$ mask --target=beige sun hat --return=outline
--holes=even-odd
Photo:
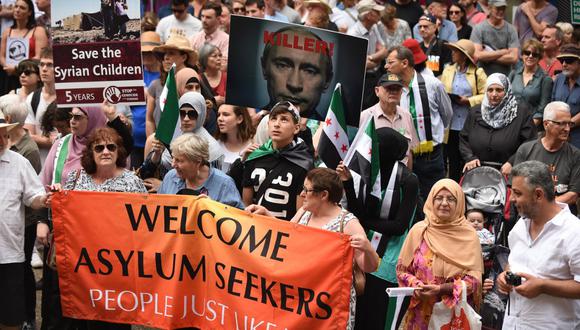
[[[7,130],[9,130],[14,127],[18,125],[17,123],[10,124],[6,123],[4,115],[2,111],[0,109],[0,128],[7,128]]]
[[[329,5],[327,0],[306,0],[305,2],[304,0],[304,4],[307,8],[310,5],[318,5],[324,7],[329,15],[332,13],[332,10],[330,6]]]
[[[191,65],[195,65],[197,61],[198,57],[197,53],[191,46],[190,42],[184,35],[177,33],[172,32],[167,40],[163,45],[155,47],[152,50],[157,53],[165,53],[168,49],[178,50],[184,52],[188,54],[188,63]]]
[[[473,64],[476,64],[476,61],[474,60],[475,48],[474,43],[471,41],[467,39],[462,39],[454,43],[447,43],[446,45],[449,47],[455,48],[456,49],[463,53]]]
[[[155,47],[161,46],[161,42],[160,37],[156,32],[150,31],[146,31],[142,33],[141,34],[141,52],[152,52]]]

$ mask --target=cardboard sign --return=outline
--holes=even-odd
[[[167,329],[183,327],[196,327],[206,329],[345,329],[349,313],[349,297],[352,280],[353,251],[345,235],[251,214],[205,198],[179,195],[151,195],[68,191],[55,195],[52,204],[62,309],[65,316],[81,319],[103,320],[113,322],[138,324]]]
[[[126,10],[121,3],[121,8],[116,9],[116,1],[105,4],[98,0],[76,2],[73,9],[69,0],[51,0],[53,18],[51,32],[53,43],[55,82],[58,105],[66,107],[98,106],[104,101],[114,104],[139,105],[144,104],[145,99],[140,47],[140,4],[138,0],[126,0]]]
[[[230,42],[228,58],[228,73],[226,103],[262,109],[270,109],[278,101],[289,101],[300,108],[302,116],[324,121],[335,85],[341,82],[346,115],[347,124],[358,127],[362,101],[368,40],[331,31],[268,20],[232,15]]]

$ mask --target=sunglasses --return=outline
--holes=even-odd
[[[559,59],[562,64],[571,64],[575,63],[578,59],[577,59],[573,57],[564,57]]]
[[[449,14],[452,15],[457,15],[461,14],[461,11],[449,11]]]
[[[245,8],[243,7],[239,7],[237,8],[233,8],[233,12],[236,13],[245,13]]]
[[[79,121],[83,119],[83,118],[87,118],[88,117],[83,114],[71,114],[70,117],[72,120]]]
[[[198,113],[194,110],[188,110],[190,111],[183,110],[179,110],[179,114],[181,119],[185,119],[186,115],[189,119],[194,120],[196,120],[198,117]]]
[[[117,149],[117,145],[115,144],[105,144],[107,145],[101,144],[97,144],[99,145],[94,145],[93,150],[97,153],[101,153],[103,152],[105,148],[111,152],[115,152]]]
[[[521,53],[525,56],[530,56],[534,58],[539,58],[541,54],[527,50],[525,50]]]

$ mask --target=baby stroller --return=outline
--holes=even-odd
[[[496,276],[502,272],[506,264],[509,253],[507,246],[507,235],[505,226],[504,215],[509,208],[509,192],[506,179],[496,168],[489,166],[479,166],[465,173],[460,182],[465,195],[467,209],[477,209],[483,212],[487,221],[484,227],[496,236],[494,244],[482,246],[484,261],[484,279],[489,278],[495,281]],[[501,329],[506,304],[507,296],[498,292],[495,287],[485,295],[480,312],[484,329]]]

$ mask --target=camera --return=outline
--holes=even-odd
[[[522,280],[521,276],[515,274],[509,271],[507,271],[505,275],[505,279],[507,284],[514,286],[518,286],[521,285],[522,281]]]

